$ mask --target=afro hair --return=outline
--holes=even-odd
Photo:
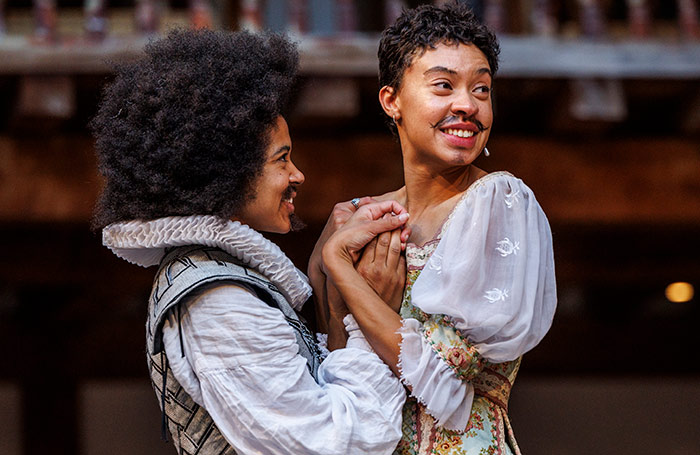
[[[270,131],[285,108],[297,75],[298,51],[292,43],[281,35],[186,30],[176,30],[145,46],[145,55],[138,61],[117,66],[115,80],[105,88],[97,113],[90,125],[94,135],[100,173],[105,177],[105,186],[97,204],[93,225],[97,228],[116,222],[137,219],[146,220],[175,215],[214,215],[229,219],[254,195],[253,184],[262,171]]]

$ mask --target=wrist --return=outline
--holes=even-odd
[[[344,249],[338,247],[334,248],[335,245],[329,242],[324,248],[322,252],[322,262],[325,269],[321,272],[332,277],[337,277],[339,276],[348,269],[354,270],[352,259],[349,254],[343,254],[345,253]]]

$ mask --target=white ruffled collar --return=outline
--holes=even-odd
[[[276,245],[246,225],[214,216],[202,215],[195,215],[184,217],[166,217],[148,221],[133,221],[114,223],[102,229],[103,244],[119,257],[129,262],[145,267],[159,264],[167,248],[197,244],[219,248],[240,260],[266,277],[282,292],[293,307],[298,310],[310,296],[312,291],[307,278]]]

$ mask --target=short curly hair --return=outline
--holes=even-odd
[[[479,21],[475,15],[464,3],[451,2],[441,6],[429,5],[422,5],[412,9],[406,9],[394,23],[382,32],[378,50],[379,68],[379,87],[389,86],[398,91],[404,74],[415,58],[422,56],[429,49],[433,49],[439,44],[473,44],[485,55],[493,76],[497,73],[500,48],[496,35]],[[394,132],[395,126],[390,123]]]
[[[92,227],[99,228],[115,222],[136,219],[147,220],[167,216],[200,214],[231,218],[254,196],[253,183],[262,171],[271,128],[286,108],[298,71],[298,52],[296,46],[282,35],[200,30],[176,30],[146,46],[144,57],[136,62],[117,66],[115,80],[106,87],[96,115],[90,124],[96,143],[99,170],[106,181],[95,211]]]

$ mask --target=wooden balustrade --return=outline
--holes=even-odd
[[[134,34],[149,35],[163,31],[168,12],[177,9],[193,28],[243,28],[255,30],[269,28],[290,33],[294,35],[343,36],[357,32],[377,32],[396,17],[403,6],[413,6],[428,1],[394,0],[371,1],[367,0],[240,0],[229,2],[222,0],[188,0],[186,8],[170,8],[166,0],[134,0],[131,4]],[[499,34],[553,36],[566,32],[567,37],[571,35],[572,24],[580,37],[598,40],[605,38],[608,34],[612,11],[617,11],[616,24],[620,23],[619,12],[625,11],[627,37],[635,39],[646,39],[654,37],[654,28],[660,21],[655,19],[662,8],[674,7],[673,11],[663,11],[665,18],[675,18],[677,35],[683,39],[700,40],[700,20],[698,16],[698,0],[681,0],[659,3],[646,0],[577,0],[573,3],[562,0],[532,0],[524,1],[488,0],[460,0],[466,3]],[[55,43],[59,40],[58,25],[65,10],[54,0],[33,0],[34,29],[31,34],[33,43]],[[71,35],[83,33],[89,41],[100,41],[110,34],[108,17],[112,11],[124,8],[110,8],[108,0],[85,0],[83,6],[83,30],[74,30]],[[7,0],[0,0],[0,37],[11,32],[13,26],[8,21],[9,9],[13,11],[18,7],[9,8]],[[436,3],[442,3],[446,0],[432,0]]]

